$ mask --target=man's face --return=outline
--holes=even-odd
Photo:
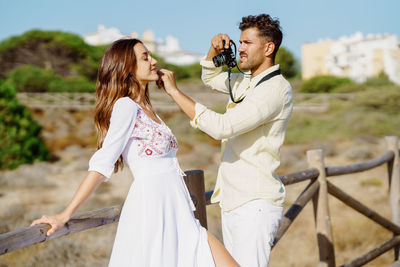
[[[241,44],[238,50],[240,54],[240,68],[247,70],[252,70],[256,69],[266,60],[265,53],[265,42],[264,38],[260,37],[258,29],[253,27],[254,28],[249,28],[242,31],[240,38],[240,42]]]

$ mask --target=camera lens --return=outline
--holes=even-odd
[[[232,50],[230,46],[229,48],[223,49],[225,50],[221,53],[213,57],[213,62],[216,67],[219,67],[225,64],[226,65],[231,68],[235,67],[236,66],[236,62],[235,55]],[[234,43],[232,40],[231,42],[234,44]]]
[[[225,64],[225,58],[224,54],[220,54],[213,57],[213,62],[216,67],[220,67],[221,66],[224,64]]]

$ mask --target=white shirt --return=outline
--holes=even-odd
[[[256,87],[257,83],[266,75],[278,69],[280,65],[275,65],[254,77],[241,74],[232,74],[231,80],[232,90],[235,100],[245,96],[244,100],[236,105],[229,101],[226,112],[222,114],[216,113],[199,103],[195,104],[195,116],[191,123],[193,127],[198,128],[214,138],[222,141],[222,159],[219,170],[215,190],[211,199],[212,203],[219,202],[224,211],[228,211],[238,207],[249,201],[256,199],[265,199],[278,206],[283,205],[285,197],[285,189],[278,176],[275,172],[280,163],[280,155],[279,150],[283,143],[287,124],[293,108],[292,91],[290,84],[281,74],[262,83]],[[202,80],[208,86],[224,93],[228,93],[228,74],[222,71],[222,67],[216,68],[212,61],[202,60]]]

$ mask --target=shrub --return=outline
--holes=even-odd
[[[367,86],[373,87],[386,86],[390,85],[394,85],[394,83],[390,81],[389,77],[383,72],[382,72],[376,76],[372,77],[367,79],[364,84]]]
[[[94,83],[90,81],[86,78],[82,76],[77,76],[79,77],[68,77],[64,79],[55,79],[49,83],[49,92],[94,92],[95,90],[95,83]]]
[[[30,65],[24,65],[14,69],[9,74],[5,83],[20,92],[94,92],[95,88],[95,84],[87,79],[86,77],[82,76],[71,77],[63,78],[55,74],[53,71]]]
[[[30,65],[23,65],[12,70],[9,74],[7,78],[6,83],[19,92],[45,92],[49,91],[49,84],[53,81],[62,79],[53,72],[53,71]]]
[[[44,143],[40,137],[41,126],[33,119],[27,109],[18,102],[15,89],[3,82],[0,82],[0,169],[12,169],[17,167],[18,165],[26,163],[32,163],[36,160],[46,160],[50,159],[50,154]]]
[[[327,93],[332,92],[337,88],[346,84],[352,84],[353,82],[348,78],[344,78],[333,76],[327,75],[324,75],[320,76],[316,76],[310,79],[303,82],[299,89],[301,91],[299,92],[308,93]]]
[[[39,41],[45,43],[49,47],[54,47],[58,45],[70,48],[73,52],[80,56],[85,55],[88,51],[89,45],[87,45],[81,37],[75,34],[63,32],[55,31],[45,31],[34,29],[36,30],[31,30],[19,36],[14,36],[0,43],[0,54],[5,51],[16,48],[21,46],[25,46]]]
[[[100,67],[101,60],[104,53],[108,47],[110,45],[103,45],[101,46],[90,46],[88,49],[88,53],[85,59],[82,60],[77,64],[72,65],[72,69],[73,68],[81,75],[82,75],[91,81],[96,81],[97,77],[98,68]]]
[[[0,42],[0,76],[4,77],[14,68],[23,64],[28,64],[40,67],[44,66],[44,61],[50,62],[53,67],[56,74],[64,77],[77,74],[82,75],[93,82],[96,80],[97,72],[101,58],[105,50],[109,46],[93,46],[86,44],[82,38],[75,34],[56,31],[51,31],[31,30],[19,36],[15,36]],[[19,55],[30,55],[22,57]]]
[[[187,71],[191,79],[199,79],[201,78],[202,68],[200,64],[199,63],[195,63],[184,67],[188,70]]]

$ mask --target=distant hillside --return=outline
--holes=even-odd
[[[83,76],[92,81],[96,79],[98,65],[102,55],[106,48],[106,46],[97,47],[91,46],[85,43],[82,38],[75,34],[53,31],[31,30],[19,36],[12,37],[0,43],[0,77],[5,78],[10,71],[23,65],[31,65],[43,68],[52,71],[56,74],[64,78],[70,76]]]
[[[93,92],[95,88],[95,83],[97,72],[101,59],[108,45],[102,46],[92,46],[87,44],[80,36],[70,33],[51,31],[31,30],[19,36],[12,37],[4,41],[0,42],[0,77],[6,81],[7,85],[12,87],[18,92]],[[164,60],[156,55],[153,55],[158,61],[157,67],[170,69],[175,72],[176,80],[199,79],[201,74],[201,67],[198,63],[187,66],[178,66],[166,63]]]

